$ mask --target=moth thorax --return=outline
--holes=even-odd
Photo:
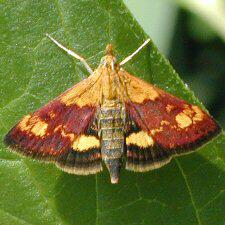
[[[119,86],[118,82],[116,78],[117,74],[116,71],[110,71],[106,70],[104,76],[103,74],[102,83],[102,91],[103,99],[116,100],[118,97],[118,86]]]
[[[125,114],[124,107],[120,104],[116,103],[114,107],[102,107],[100,110],[99,118],[99,122],[100,134],[99,134],[101,141],[101,150],[102,158],[105,163],[107,168],[109,171],[112,183],[118,183],[119,179],[119,172],[121,167],[123,152],[124,154],[124,132],[125,118]]]
[[[117,97],[118,96],[116,86],[114,85],[105,85],[102,90],[103,100],[105,102],[109,100],[115,100]]]

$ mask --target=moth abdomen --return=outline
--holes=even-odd
[[[102,107],[100,111],[99,118],[99,124],[101,144],[101,151],[102,159],[104,162],[106,166],[109,171],[112,183],[118,183],[119,179],[119,174],[121,166],[123,153],[124,153],[124,124],[125,126],[124,117],[124,108],[119,105],[120,106],[110,107]]]

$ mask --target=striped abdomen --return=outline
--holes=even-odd
[[[120,104],[115,104],[115,106],[106,107],[102,107],[100,110],[99,117],[99,135],[101,139],[101,152],[102,158],[106,165],[109,171],[112,183],[118,183],[119,177],[119,173],[122,161],[122,156],[124,152],[124,132],[125,118],[125,114],[124,107]]]

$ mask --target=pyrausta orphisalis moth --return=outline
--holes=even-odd
[[[121,62],[117,63],[110,44],[106,48],[106,53],[97,69],[93,71],[83,58],[63,46],[53,38],[47,35],[52,41],[69,54],[80,60],[85,66],[91,75],[68,90],[35,112],[25,116],[8,133],[5,138],[5,143],[14,150],[24,155],[43,160],[51,161],[64,171],[74,174],[85,175],[99,173],[102,169],[102,160],[110,173],[111,183],[118,183],[122,159],[125,158],[127,170],[142,172],[156,169],[168,163],[174,155],[191,152],[220,132],[220,128],[213,118],[196,105],[192,105],[126,72],[121,66],[128,61],[142,48],[148,43],[149,39],[144,42],[136,51]]]

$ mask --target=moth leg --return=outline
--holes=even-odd
[[[133,56],[134,56],[146,45],[150,42],[150,38],[146,40],[145,41],[137,50],[136,50],[130,55],[125,58],[125,59],[118,64],[121,66],[123,65],[133,58]]]
[[[68,49],[60,43],[53,38],[48,34],[45,35],[52,40],[56,45],[68,53],[68,54],[81,61],[84,65],[90,74],[94,73],[93,72],[93,71],[84,58],[80,56],[74,52],[72,50]]]

